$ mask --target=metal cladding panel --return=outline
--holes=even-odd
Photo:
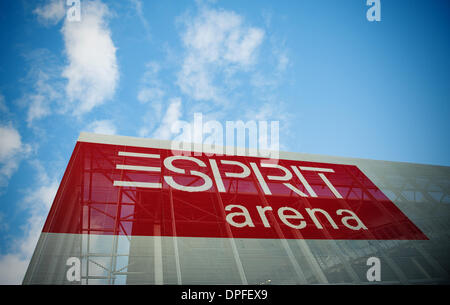
[[[388,283],[448,282],[449,264],[449,168],[445,167],[286,153],[281,153],[277,162],[254,156],[211,155],[204,153],[193,153],[189,156],[180,156],[181,151],[172,151],[170,142],[123,137],[82,134],[76,146],[47,219],[23,283],[88,284],[254,284],[367,283],[367,258],[374,256],[380,258],[383,268],[382,281]],[[69,267],[66,263],[69,257],[79,258],[81,265],[81,281],[69,281],[66,275]]]

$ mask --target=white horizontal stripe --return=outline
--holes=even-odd
[[[333,169],[325,168],[309,167],[300,166],[301,171],[302,170],[309,171],[315,171],[326,172],[330,172],[334,173],[334,170]]]
[[[116,169],[129,170],[144,171],[148,171],[161,172],[161,168],[159,167],[140,166],[128,165],[117,164],[116,167]]]
[[[146,158],[151,158],[160,159],[160,155],[156,154],[137,153],[131,152],[127,152],[119,151],[118,155],[121,156],[141,157]]]
[[[143,182],[125,181],[114,181],[114,186],[136,187],[149,188],[162,188],[162,184],[160,183],[153,183]]]

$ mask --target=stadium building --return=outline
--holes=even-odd
[[[82,133],[77,141],[22,284],[370,284],[374,282],[385,284],[449,283],[450,263],[450,167],[282,152],[277,160],[242,154],[212,154],[207,151],[174,151],[172,142],[156,140]]]

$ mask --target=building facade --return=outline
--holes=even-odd
[[[77,142],[22,284],[368,284],[375,282],[386,284],[449,283],[450,263],[450,167],[281,152],[278,161],[251,155],[219,155],[204,151],[174,151],[173,142],[82,133]]]

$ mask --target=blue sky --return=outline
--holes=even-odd
[[[336,1],[327,0],[281,1],[145,1],[141,0],[97,1],[81,0],[81,22],[67,21],[65,1],[53,0],[40,1],[8,0],[0,2],[0,209],[0,283],[20,283],[39,234],[79,133],[85,131],[152,138],[173,139],[178,135],[170,130],[171,125],[180,121],[192,122],[195,112],[201,112],[206,120],[228,121],[255,120],[280,121],[280,149],[298,152],[443,165],[450,166],[449,124],[450,106],[450,4],[447,0],[381,1],[381,22],[368,22],[366,0]]]

